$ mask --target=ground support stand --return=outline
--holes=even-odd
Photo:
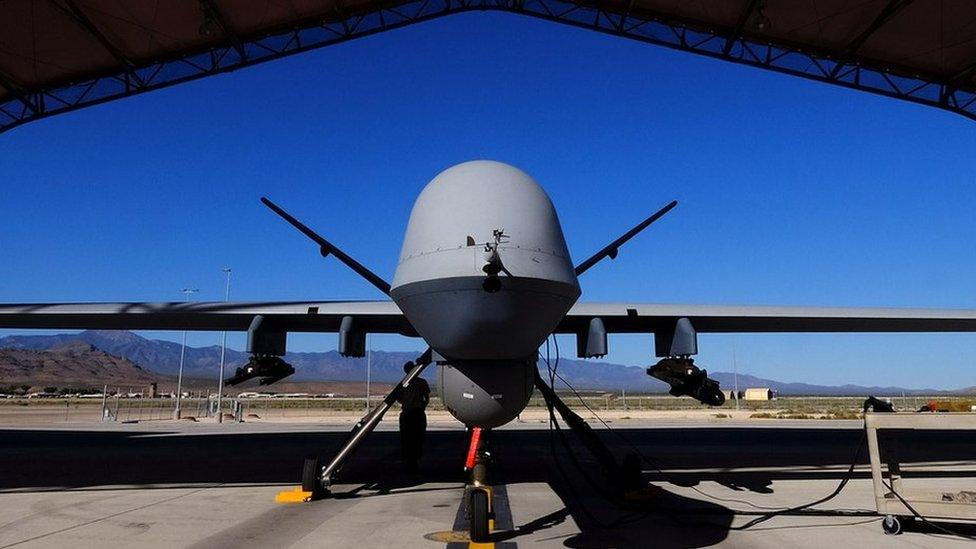
[[[276,500],[283,503],[318,499],[328,495],[335,477],[345,462],[368,434],[374,430],[385,414],[396,401],[401,391],[431,363],[431,351],[428,350],[416,360],[414,368],[409,372],[404,377],[378,405],[358,422],[336,454],[325,467],[321,466],[318,456],[310,456],[305,459],[302,470],[302,484],[300,489],[279,493]]]

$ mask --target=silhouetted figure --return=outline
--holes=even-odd
[[[408,385],[404,386],[397,399],[402,407],[399,418],[399,423],[402,461],[406,470],[411,472],[416,471],[419,460],[423,452],[423,447],[427,422],[425,410],[429,402],[430,390],[428,383],[422,378],[418,376],[411,381]],[[404,372],[409,373],[416,366],[412,361],[404,364]]]

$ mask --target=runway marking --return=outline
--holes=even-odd
[[[460,533],[464,533],[466,538],[469,531],[469,521],[467,515],[467,510],[465,504],[465,500],[463,494],[460,503],[458,507],[452,529],[455,532]],[[465,549],[472,543],[469,541],[452,541],[447,544],[447,549]]]
[[[507,487],[503,485],[493,487],[494,499],[493,498],[494,524],[491,531],[510,531],[515,529],[508,498]]]

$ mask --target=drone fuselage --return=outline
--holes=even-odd
[[[509,421],[520,411],[531,394],[537,350],[580,296],[580,289],[555,209],[545,191],[528,175],[512,166],[492,161],[472,161],[455,166],[439,174],[423,189],[413,206],[390,295],[415,329],[449,367],[441,369],[441,391],[459,393],[442,395],[449,409],[467,424],[488,427]]]

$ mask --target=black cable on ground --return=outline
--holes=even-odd
[[[568,490],[581,509],[588,519],[599,525],[601,522],[592,515],[586,506],[582,505],[580,496],[573,487],[568,475],[562,466],[557,453],[554,438],[554,427],[556,424],[556,419],[554,409],[550,401],[545,401],[549,417],[549,438],[550,452],[557,470],[563,478]],[[546,340],[546,354],[545,361],[551,383],[553,379],[554,373],[551,363],[549,337]]]
[[[798,506],[788,508],[769,512],[740,526],[731,528],[735,530],[745,530],[775,517],[799,512],[829,501],[839,495],[854,476],[854,472],[860,456],[862,447],[866,441],[866,434],[862,434],[862,436],[857,444],[854,456],[846,475],[832,492],[824,497],[809,503]]]
[[[961,533],[941,526],[930,521],[925,517],[916,511],[888,482],[882,481],[885,487],[889,489],[892,494],[911,512],[914,517],[920,520],[929,527],[948,535],[962,537],[960,538],[971,540],[976,540],[976,536]]]
[[[820,499],[798,506],[776,509],[762,508],[766,511],[746,524],[730,529],[745,530],[775,517],[788,515],[847,516],[879,516],[875,511],[815,510],[811,508],[831,500],[840,494],[853,477],[865,439],[863,435],[856,446],[854,457],[845,476],[831,493]],[[578,391],[552,368],[550,364],[548,338],[547,340],[547,366],[550,374],[551,386],[555,392],[554,379],[558,378],[571,390],[581,403],[606,429],[620,438],[646,463],[664,477],[670,476],[658,467],[625,436],[612,428],[587,404]],[[590,484],[595,484],[575,458],[571,451],[567,448],[571,459]],[[547,403],[550,415],[550,437],[553,423],[559,432],[552,406]],[[728,509],[733,515],[755,516],[755,512],[732,509]],[[699,489],[691,487],[694,491],[708,498],[723,501],[723,499],[706,493]],[[560,472],[568,482],[568,477],[559,465]],[[598,491],[606,498],[606,492],[599,486]],[[584,508],[584,512],[592,518],[591,514]],[[557,459],[552,445],[553,457]],[[758,508],[754,504],[742,502]],[[665,514],[675,514],[673,511]]]
[[[546,400],[546,406],[550,417],[549,430],[550,452],[557,469],[572,497],[577,502],[577,506],[592,523],[603,529],[618,527],[643,518],[646,513],[636,517],[624,517],[609,523],[602,521],[591,513],[574,487],[570,478],[559,458],[554,439],[554,433],[559,435],[560,441],[568,457],[584,479],[591,487],[603,497],[612,500],[612,495],[599,483],[590,476],[587,470],[579,462],[558,422],[552,403]],[[557,374],[551,360],[549,341],[547,337],[546,346],[546,356],[545,361],[551,382],[549,386],[554,386],[554,379]],[[558,344],[556,344],[556,367],[558,367]]]
[[[855,447],[854,457],[845,476],[834,490],[825,497],[803,505],[779,509],[771,509],[745,524],[731,529],[740,531],[745,530],[776,517],[789,515],[844,516],[881,516],[875,511],[815,510],[811,508],[831,500],[840,494],[852,478],[866,440],[866,431]],[[620,438],[646,463],[664,477],[669,476],[658,467],[628,439],[624,435],[610,427],[585,401],[576,389],[557,373],[552,373],[571,390],[581,403],[606,429]],[[976,536],[966,534],[935,524],[919,513],[888,483],[883,481],[884,484],[891,492],[912,514],[916,518],[931,528],[945,534],[971,540],[976,540]],[[697,488],[690,487],[696,492],[708,498],[723,501],[735,501],[758,507],[753,504],[739,500],[727,500],[708,494]],[[750,515],[755,513],[741,510],[729,509],[734,515]],[[800,511],[812,511],[804,514]]]

